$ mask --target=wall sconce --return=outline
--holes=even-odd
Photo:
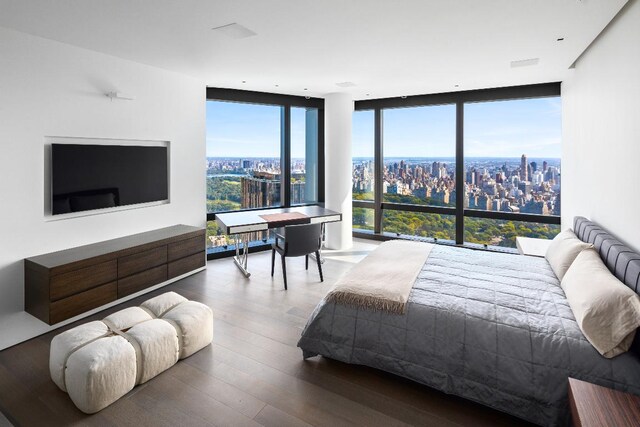
[[[117,92],[113,91],[111,92],[107,92],[106,95],[108,97],[113,101],[113,99],[128,100],[134,100],[135,98],[134,96],[125,94],[121,92]]]

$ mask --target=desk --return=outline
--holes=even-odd
[[[640,397],[575,379],[569,377],[569,396],[573,425],[577,427],[604,427],[609,426],[614,427],[637,426],[640,419]]]
[[[216,221],[226,235],[236,235],[236,253],[234,257],[235,264],[246,277],[251,276],[247,268],[248,264],[249,242],[251,233],[258,232],[287,225],[317,223],[322,223],[324,232],[324,224],[331,222],[338,222],[342,220],[341,214],[318,206],[303,206],[299,207],[231,212],[215,215]],[[289,219],[287,214],[292,214]],[[278,214],[284,214],[277,218]],[[267,215],[267,219],[262,217]],[[270,216],[273,220],[268,220]]]

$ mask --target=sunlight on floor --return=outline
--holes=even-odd
[[[322,253],[323,257],[333,260],[355,264],[360,261],[380,244],[380,242],[354,238],[352,247],[345,250],[338,250],[324,249]]]

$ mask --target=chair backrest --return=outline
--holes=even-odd
[[[302,225],[293,225],[285,227],[285,256],[300,256],[312,253],[319,250],[321,245],[321,224],[304,224]]]

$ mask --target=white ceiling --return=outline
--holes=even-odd
[[[619,11],[628,0],[251,0],[0,0],[0,26],[71,44],[146,64],[202,78],[210,86],[224,87],[320,97],[332,92],[348,92],[356,99],[362,99],[560,81],[566,77],[569,67]],[[229,38],[211,28],[238,22],[258,35],[242,39]],[[510,61],[539,58],[538,65],[510,68]],[[343,88],[335,84],[352,81],[356,86]]]

